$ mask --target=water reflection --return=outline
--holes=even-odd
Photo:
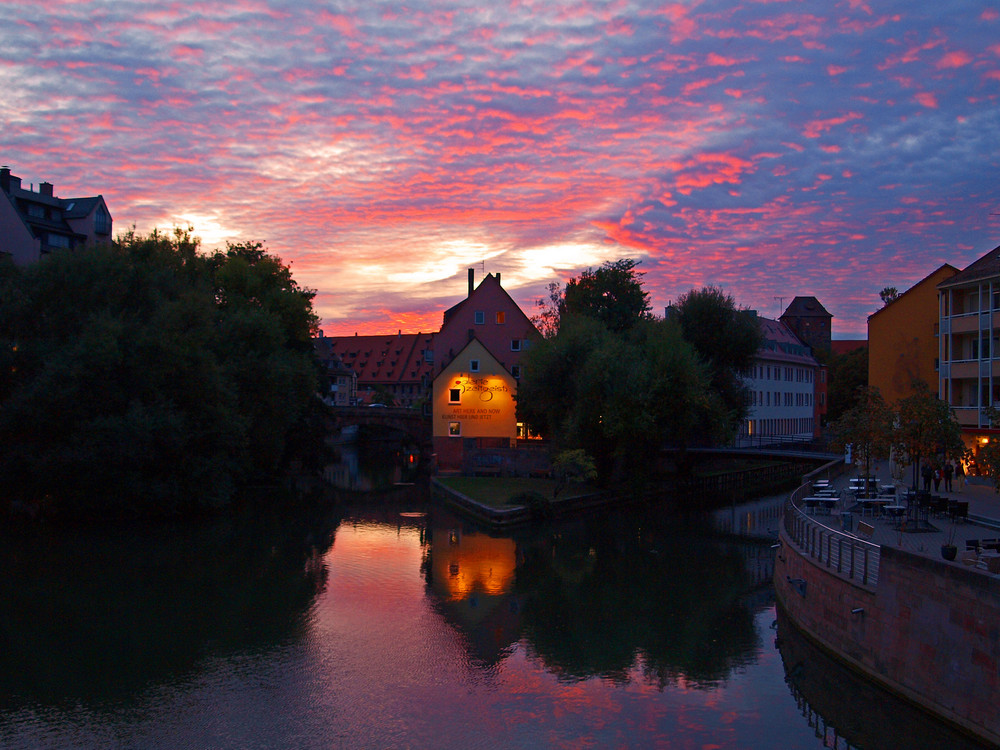
[[[584,680],[594,676],[625,683],[640,664],[645,679],[658,687],[680,683],[690,687],[712,687],[727,679],[732,671],[752,661],[761,646],[752,619],[761,602],[747,597],[762,582],[758,573],[747,569],[746,551],[756,550],[755,558],[770,558],[770,549],[760,545],[734,546],[711,536],[708,528],[693,524],[679,529],[677,517],[649,508],[593,516],[506,538],[496,538],[467,527],[441,513],[435,513],[429,565],[426,572],[429,589],[444,614],[467,634],[479,660],[489,664],[504,656],[522,638],[533,655],[562,680]]]
[[[409,484],[418,481],[421,470],[419,448],[410,441],[391,437],[383,440],[357,440],[340,443],[333,447],[333,462],[324,467],[323,477],[331,486],[344,490],[359,492],[381,491],[401,484]]]
[[[230,519],[173,526],[23,531],[0,536],[0,632],[0,712],[27,703],[71,705],[79,701],[96,704],[126,700],[140,690],[195,670],[206,657],[267,649],[300,636],[310,623],[310,607],[328,577],[323,557],[333,543],[338,514],[315,510],[278,515],[247,512]]]
[[[776,621],[778,647],[785,667],[789,688],[802,714],[822,747],[832,748],[877,750],[881,748],[905,748],[909,750],[949,748],[949,750],[982,749],[986,747],[936,721],[928,715],[850,670],[811,643],[796,629],[779,608]]]
[[[816,747],[816,716],[857,745],[892,748],[874,725],[858,740],[849,719],[862,708],[829,706],[821,691],[858,690],[812,656],[801,656],[781,628],[782,655],[771,646],[770,543],[721,535],[707,523],[678,518],[663,510],[636,507],[504,535],[491,535],[464,522],[427,499],[425,486],[391,492],[335,495],[331,507],[186,526],[22,535],[0,538],[0,746],[16,748],[59,747],[464,747]],[[790,695],[781,658],[793,676]]]

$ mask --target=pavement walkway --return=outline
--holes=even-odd
[[[959,548],[956,560],[951,564],[974,567],[974,562],[965,562],[976,553],[965,550],[970,540],[994,539],[1000,537],[1000,494],[995,490],[991,478],[969,477],[961,485],[956,477],[951,492],[945,492],[943,480],[939,491],[931,493],[950,499],[969,502],[969,521],[953,523],[949,518],[929,517],[931,531],[899,531],[896,519],[866,515],[862,518],[860,511],[853,509],[847,493],[841,494],[846,507],[840,506],[828,517],[821,515],[816,517],[817,521],[839,530],[842,524],[838,512],[852,510],[851,528],[856,534],[860,519],[875,527],[870,540],[874,543],[928,556],[943,562],[940,546],[953,534],[953,543]],[[911,483],[905,479],[894,481],[887,468],[876,472],[881,484],[895,484],[899,493],[904,493]],[[831,477],[832,486],[846,491],[850,480],[857,475],[857,471],[846,471],[838,477]],[[910,476],[907,470],[903,477]]]

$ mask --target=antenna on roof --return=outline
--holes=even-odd
[[[786,298],[782,296],[774,296],[773,299],[779,302],[779,309],[778,311],[780,316],[780,314],[783,308],[783,300]]]

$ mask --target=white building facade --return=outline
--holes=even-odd
[[[816,382],[819,363],[812,355],[810,348],[801,342],[783,322],[759,317],[765,339],[750,370],[744,377],[744,383],[749,392],[749,415],[742,425],[737,440],[737,445],[808,441],[814,437],[817,425],[815,415]]]

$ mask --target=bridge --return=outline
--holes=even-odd
[[[373,426],[396,431],[402,433],[419,447],[422,459],[428,459],[433,452],[430,419],[422,414],[420,410],[410,408],[359,406],[357,407],[333,407],[328,411],[327,422],[327,430],[329,435],[339,434],[345,427],[354,426],[362,427]]]

